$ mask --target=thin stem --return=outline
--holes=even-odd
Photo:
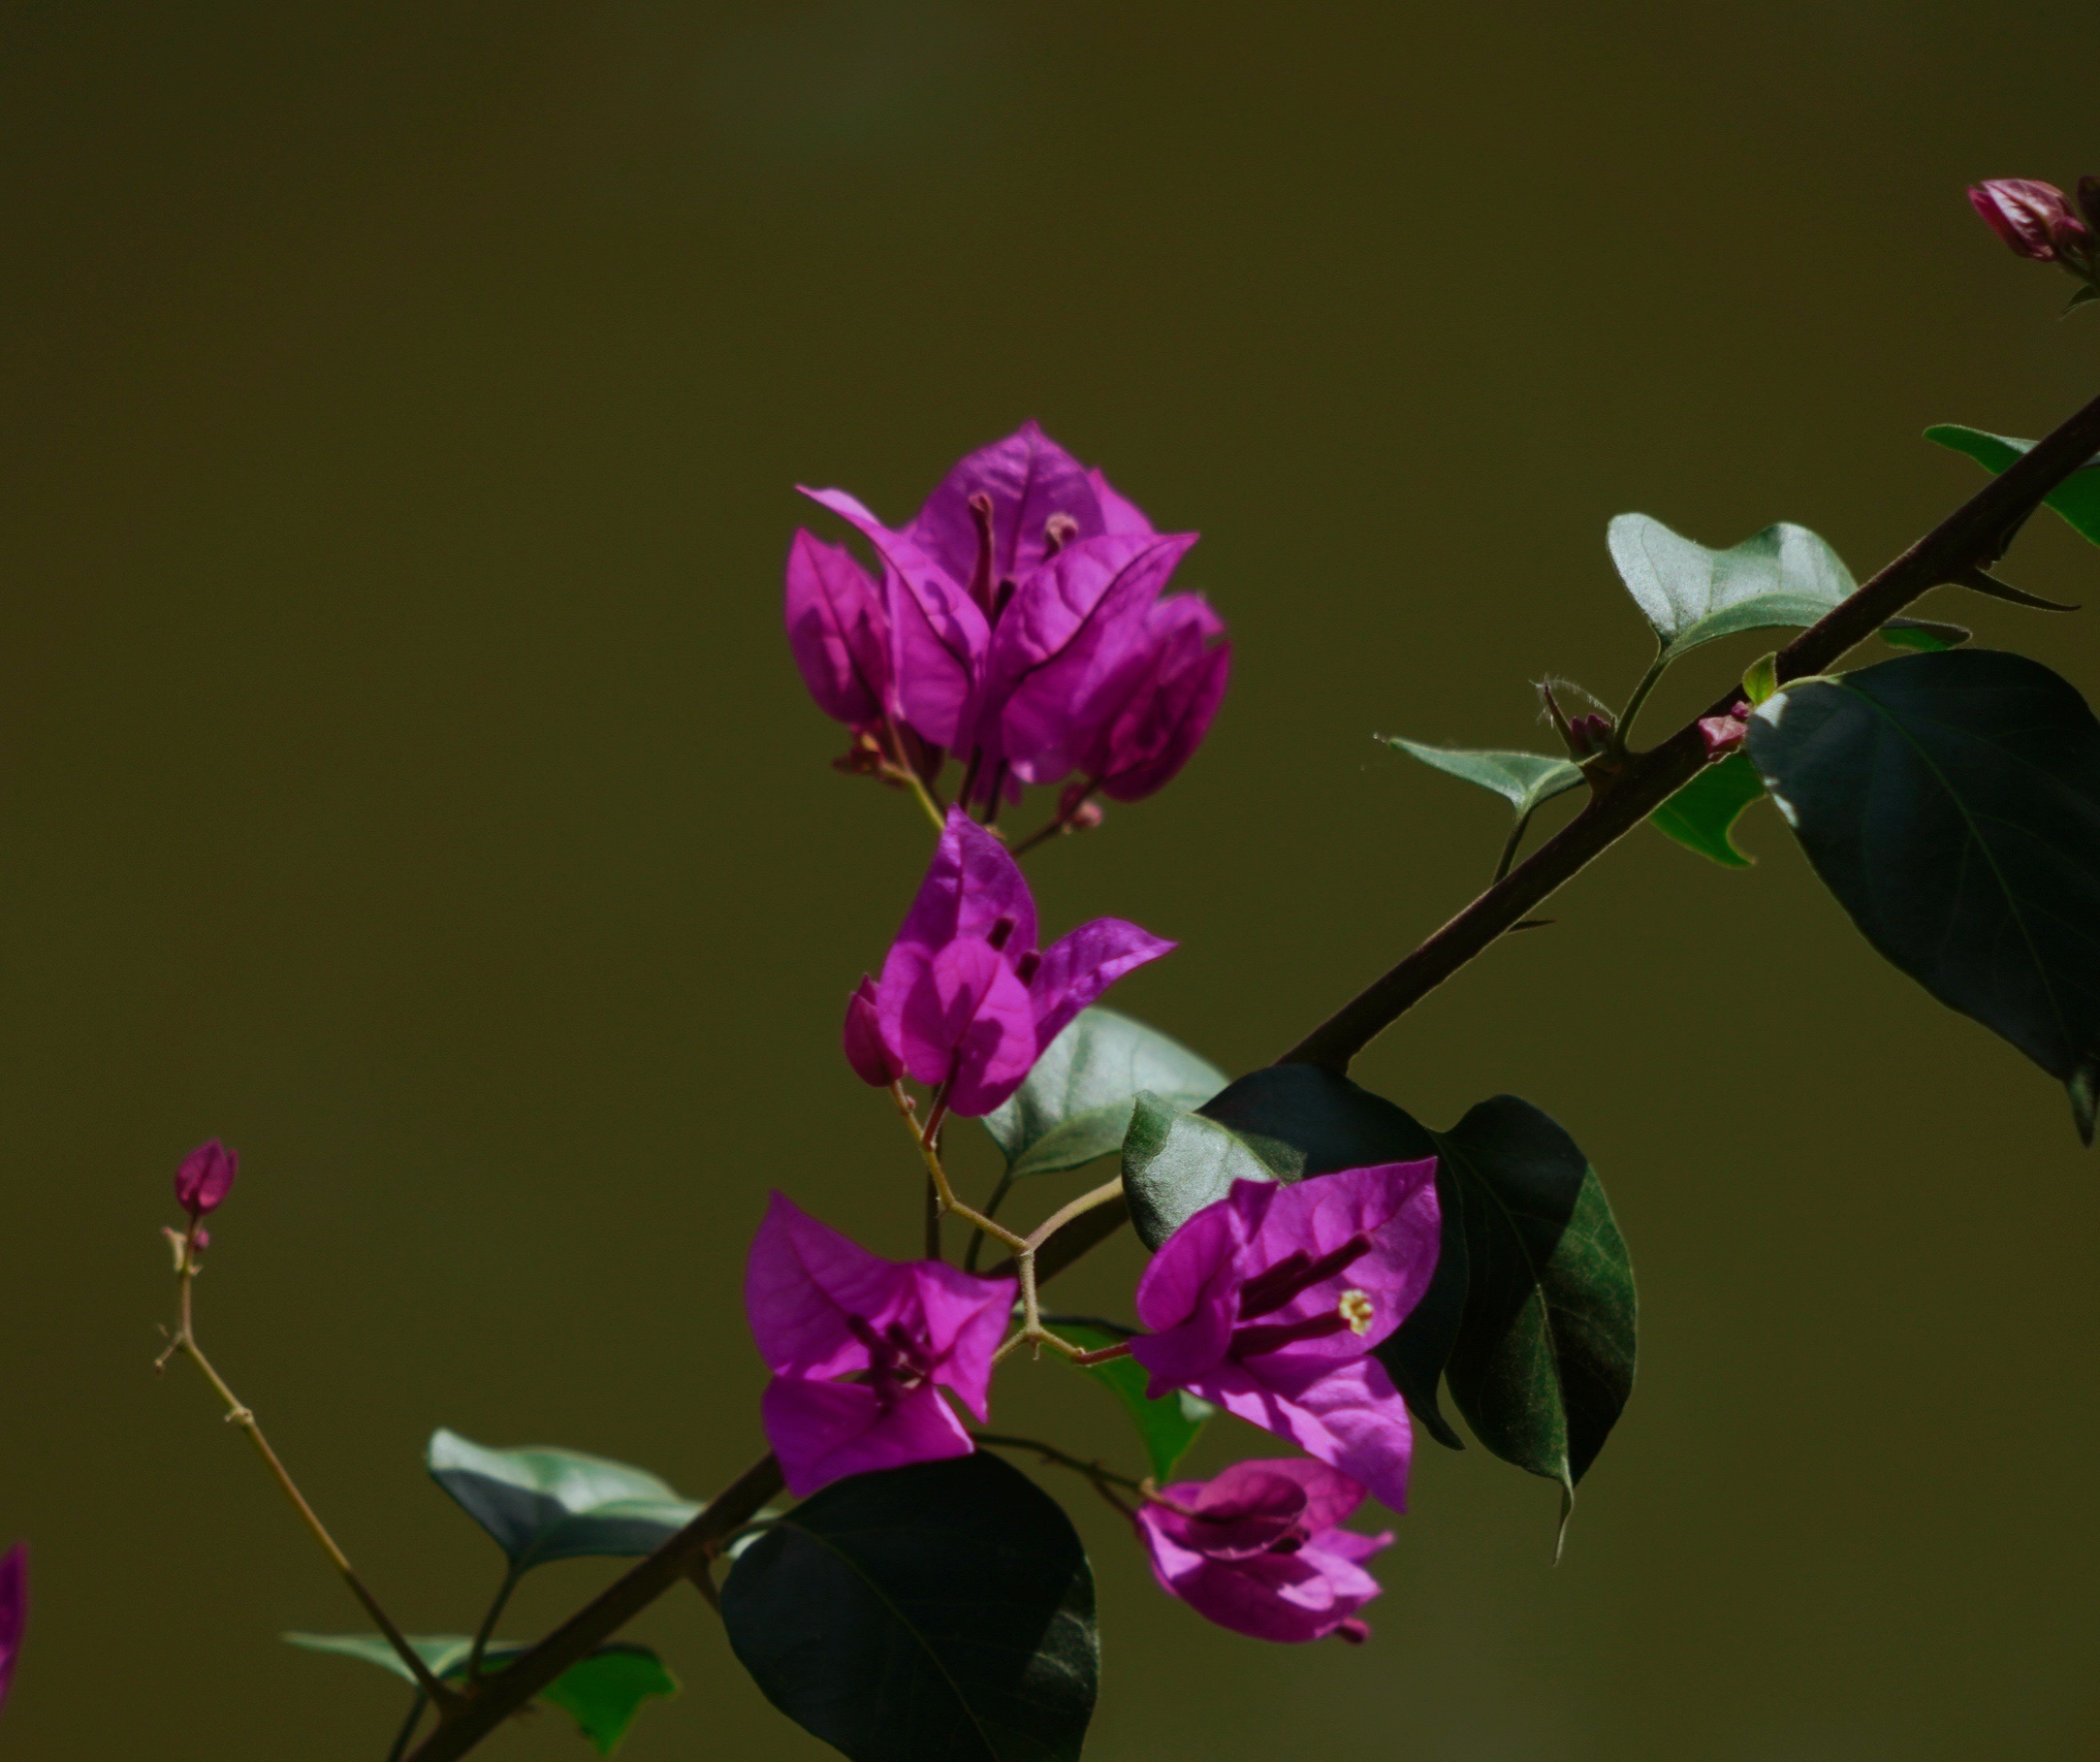
[[[924,1189],[923,1227],[925,1259],[937,1262],[944,1261],[941,1226],[941,1208],[939,1191],[929,1174]],[[972,1233],[966,1253],[966,1257],[973,1257],[975,1246],[984,1238]]]
[[[1026,1238],[1030,1250],[1038,1249],[1065,1225],[1085,1212],[1123,1197],[1123,1180],[1118,1176],[1077,1197],[1056,1211]]]
[[[1015,1184],[1010,1169],[1001,1176],[984,1207],[987,1216],[997,1217],[1000,1207]],[[975,1274],[983,1243],[986,1239],[982,1234],[972,1232],[965,1248],[963,1265],[966,1271]]]
[[[1018,859],[1068,827],[1080,810],[1099,786],[1098,782],[1090,782],[1085,789],[1067,803],[1046,823],[1010,849],[1010,854]]]
[[[1008,762],[1002,759],[995,767],[990,781],[987,804],[982,817],[982,822],[987,828],[995,826],[1002,805],[1002,793],[1009,770]]]
[[[197,1225],[193,1220],[183,1243],[178,1276],[177,1324],[174,1337],[155,1364],[161,1368],[177,1354],[194,1363],[226,1409],[226,1420],[242,1431],[311,1536],[379,1629],[424,1693],[442,1710],[458,1705],[460,1697],[436,1679],[354,1569],[345,1554],[312,1508],[266,1438],[251,1409],[239,1400],[201,1349],[194,1330],[193,1287],[198,1268]]]
[[[1055,1446],[1034,1439],[1013,1435],[978,1431],[972,1434],[978,1444],[996,1448],[1033,1451],[1045,1461],[1067,1468],[1098,1483],[1104,1482],[1143,1496],[1148,1494],[1143,1483],[1074,1457]]]
[[[386,1762],[400,1762],[405,1755],[428,1704],[428,1698],[419,1686],[415,1691],[408,1714],[388,1752]]]
[[[963,1202],[954,1193],[933,1137],[938,1131],[938,1117],[922,1129],[915,1117],[915,1111],[899,1079],[890,1084],[892,1096],[937,1191],[941,1213],[951,1213],[1018,1254],[1029,1247],[1027,1239]],[[936,1101],[936,1114],[942,1105]]]
[[[1631,756],[1567,825],[1290,1049],[1278,1062],[1315,1063],[1344,1073],[1356,1054],[1409,1009],[1521,921],[1556,889],[1649,816],[1701,769],[1707,755],[1694,718],[1655,749]],[[1780,684],[1822,672],[1925,592],[1995,561],[2024,519],[2047,495],[2100,449],[2100,399],[2093,400],[1783,650],[1775,662]],[[1727,715],[1740,694],[1734,687],[1702,715]]]
[[[473,1639],[465,1669],[466,1680],[470,1684],[478,1682],[487,1646],[497,1622],[522,1575],[513,1567],[507,1571]]]
[[[1620,714],[1613,734],[1614,749],[1623,754],[1636,717],[1669,664],[1667,649],[1659,643],[1657,654],[1640,679]]]
[[[894,718],[885,716],[885,724],[890,740],[894,766],[908,785],[938,832],[945,830],[945,815],[907,750],[903,735]]]
[[[1535,809],[1524,812],[1518,817],[1504,845],[1490,883],[1499,882],[1509,871],[1513,861]]]

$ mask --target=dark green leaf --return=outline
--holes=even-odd
[[[583,1556],[635,1556],[648,1554],[699,1514],[700,1506],[682,1499],[658,1477],[620,1463],[557,1448],[490,1450],[442,1428],[431,1437],[427,1458],[430,1474],[498,1542],[518,1573],[552,1560]]]
[[[1538,1107],[1507,1094],[1478,1105],[1436,1141],[1461,1198],[1468,1276],[1463,1321],[1445,1373],[1452,1397],[1481,1444],[1505,1460],[1560,1483],[1569,1495],[1597,1456],[1631,1394],[1636,1362],[1637,1303],[1630,1260],[1601,1185],[1568,1134]]]
[[[1585,779],[1580,768],[1570,760],[1517,751],[1449,749],[1423,744],[1396,736],[1380,737],[1388,745],[1436,769],[1497,793],[1508,800],[1520,819],[1544,802],[1581,785]]]
[[[795,1508],[736,1560],[722,1589],[722,1613],[732,1648],[769,1700],[788,1716],[857,1762],[1068,1762],[1079,1755],[1098,1691],[1098,1654],[1093,1578],[1076,1534],[1062,1510],[1025,1475],[986,1452],[840,1480]]]
[[[2100,300],[2100,287],[2088,285],[2077,289],[2068,300],[2063,309],[2064,316],[2084,305]]]
[[[2089,541],[2100,544],[2100,461],[2094,461],[2072,472],[2046,499],[2046,503]],[[1926,438],[1974,459],[1997,475],[2033,447],[2034,441],[1993,434],[1959,425],[1932,426],[1924,432]]]
[[[1098,1005],[1082,1011],[1045,1049],[1020,1089],[983,1121],[1007,1160],[1009,1179],[1068,1169],[1116,1151],[1122,1144],[1136,1094],[1147,1091],[1179,1108],[1195,1108],[1225,1087],[1226,1074],[1165,1034]]]
[[[1939,652],[1959,646],[1970,640],[1973,633],[1968,627],[1953,624],[1904,618],[1892,618],[1881,627],[1880,636],[1889,646],[1918,652]]]
[[[1627,513],[1610,522],[1607,542],[1621,577],[1655,630],[1668,660],[1704,643],[1745,630],[1812,625],[1854,591],[1856,583],[1837,554],[1814,532],[1796,525],[1779,524],[1726,551],[1714,551],[1682,537],[1650,517]]]
[[[638,1645],[620,1643],[605,1646],[574,1665],[541,1692],[538,1699],[568,1713],[600,1755],[612,1755],[646,1699],[675,1696],[680,1685],[652,1650]],[[302,1650],[352,1657],[375,1665],[411,1683],[415,1680],[385,1638],[375,1634],[333,1635],[287,1633],[281,1637]],[[467,1636],[411,1636],[408,1642],[435,1677],[456,1679],[463,1674],[472,1645]],[[521,1643],[494,1643],[484,1650],[484,1669],[495,1671],[528,1649]]]
[[[1133,1417],[1155,1479],[1164,1484],[1215,1410],[1211,1404],[1184,1392],[1174,1392],[1159,1399],[1147,1398],[1148,1373],[1131,1358],[1123,1358],[1097,1364],[1076,1366],[1113,1392]],[[1056,1330],[1062,1337],[1092,1351],[1116,1344],[1127,1335],[1081,1324],[1060,1323]]]
[[[2028,657],[1983,649],[1897,657],[1840,678],[1794,685],[1760,709],[1750,723],[1748,750],[1815,868],[1873,945],[1943,1002],[1993,1029],[2069,1088],[2082,1136],[2091,1142],[2093,1075],[2100,1067],[2100,724],[2073,686]]]
[[[1149,1095],[1137,1097],[1122,1154],[1125,1197],[1134,1230],[1149,1248],[1156,1249],[1194,1212],[1225,1197],[1235,1179],[1270,1180],[1277,1173],[1232,1132],[1202,1115],[1180,1110]]]
[[[1729,868],[1748,867],[1753,860],[1735,848],[1730,833],[1740,812],[1765,794],[1763,784],[1749,759],[1738,751],[1716,763],[1708,764],[1651,816],[1651,823],[1674,841]]]

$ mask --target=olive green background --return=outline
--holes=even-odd
[[[1814,526],[1865,575],[1983,480],[1917,436],[1937,419],[2035,435],[2100,388],[2100,320],[2052,316],[2070,283],[2004,253],[1961,200],[1972,177],[2100,171],[2086,7],[1851,0],[1712,6],[1003,6],[946,0],[436,5],[8,5],[0,112],[6,232],[0,766],[7,1268],[0,1290],[0,1536],[32,1539],[35,1609],[0,1751],[31,1758],[378,1758],[405,1697],[380,1675],[279,1647],[276,1631],[365,1624],[190,1373],[153,1380],[175,1163],[215,1133],[244,1159],[200,1299],[204,1336],[372,1583],[412,1630],[470,1627],[497,1556],[420,1472],[430,1428],[614,1454],[705,1496],[755,1455],[758,1369],[739,1310],[740,1257],[771,1185],[894,1254],[915,1242],[918,1178],[894,1122],[835,1049],[844,992],[883,952],[929,844],[907,801],[827,768],[843,740],[801,694],[777,622],[795,481],[843,485],[901,519],[956,455],[1034,415],[1165,524],[1204,532],[1184,572],[1233,623],[1238,677],[1210,743],[1179,784],[1033,862],[1048,925],[1128,914],[1184,945],[1114,999],[1238,1071],[1272,1057],[1483,881],[1503,830],[1499,804],[1372,745],[1371,733],[1539,746],[1530,681],[1550,670],[1620,698],[1648,652],[1602,542],[1608,516],[1635,507],[1718,545],[1784,517]],[[1505,1088],[1560,1117],[1605,1174],[1642,1283],[1641,1383],[1552,1567],[1553,1489],[1425,1440],[1368,1650],[1262,1648],[1161,1598],[1109,1512],[1066,1482],[1101,1576],[1107,1665],[1091,1757],[1765,1758],[2084,1757],[2095,1746],[2096,1170],[2052,1083],[1870,955],[1763,807],[1744,823],[1761,867],[1730,875],[1643,831],[1376,1046],[1358,1073],[1438,1125]],[[626,1755],[771,1759],[829,1754],[761,1703],[695,1596],[646,1618],[687,1691],[643,1718]],[[1052,1363],[1002,1379],[1001,1421],[1135,1462],[1107,1396]],[[2093,624],[1933,601],[2100,687]],[[2045,594],[2100,599],[2100,557],[2043,522],[2006,571]],[[1657,701],[1657,733],[1756,655],[1756,640],[1697,656]],[[589,1562],[539,1574],[504,1629],[525,1638],[603,1578]],[[1124,1309],[1138,1252],[1127,1239],[1071,1280],[1076,1301]],[[493,1742],[491,1757],[584,1754],[551,1715]],[[1264,1448],[1220,1426],[1198,1463]]]

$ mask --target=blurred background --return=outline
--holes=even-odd
[[[31,1539],[35,1608],[0,1749],[32,1757],[378,1757],[406,1696],[376,1671],[281,1647],[278,1630],[366,1625],[190,1372],[154,1381],[175,1164],[212,1134],[244,1159],[200,1299],[203,1337],[381,1595],[412,1631],[471,1628],[498,1555],[420,1470],[432,1427],[625,1458],[705,1497],[754,1457],[760,1370],[740,1314],[740,1262],[770,1185],[894,1254],[917,1241],[918,1174],[894,1121],[836,1050],[845,991],[881,955],[928,851],[909,801],[828,768],[843,738],[803,696],[778,623],[795,481],[843,485],[901,520],[956,456],[1033,416],[1198,549],[1181,572],[1232,621],[1237,679],[1209,745],[1173,788],[1032,861],[1048,924],[1127,914],[1184,944],[1114,998],[1235,1072],[1268,1061],[1484,881],[1505,827],[1500,803],[1372,745],[1373,732],[1543,749],[1529,682],[1551,670],[1621,699],[1649,651],[1603,545],[1607,518],[1636,508],[1718,546],[1783,517],[1815,527],[1864,576],[1979,486],[1978,467],[1918,438],[1942,419],[2031,437],[2100,389],[2100,319],[2055,320],[2068,278],[2014,261],[1962,201],[1970,179],[2100,172],[2079,5],[1847,0],[1710,6],[1012,6],[959,0],[260,5],[4,7],[4,639],[0,652],[0,935],[9,1273],[0,1283],[0,1540]],[[2096,1171],[2052,1081],[1872,956],[1762,806],[1740,831],[1759,867],[1728,874],[1645,830],[1376,1045],[1356,1074],[1439,1126],[1505,1088],[1552,1111],[1594,1157],[1632,1246],[1642,1294],[1641,1381],[1553,1567],[1554,1489],[1426,1438],[1368,1650],[1261,1648],[1161,1598],[1110,1514],[1056,1471],[1102,1579],[1107,1672],[1090,1757],[1641,1758],[2080,1757],[2095,1752]],[[689,1594],[642,1622],[686,1685],[638,1722],[628,1757],[826,1755],[763,1703]],[[1124,1459],[1135,1451],[1105,1394],[1047,1363],[1002,1384],[1002,1422]],[[1939,594],[1929,604],[2100,687],[2100,626]],[[2100,559],[2045,516],[2005,571],[2040,593],[2100,599]],[[528,1638],[612,1570],[586,1562],[537,1574],[504,1631]],[[1655,705],[1657,733],[1767,646],[1752,638],[1688,662]],[[1073,1277],[1062,1301],[1125,1312],[1140,1251],[1126,1237]],[[491,1758],[585,1754],[551,1714],[492,1742]],[[1219,1425],[1195,1465],[1259,1453],[1257,1434]]]

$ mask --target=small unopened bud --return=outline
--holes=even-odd
[[[1071,812],[1066,823],[1072,831],[1090,831],[1099,826],[1104,817],[1104,810],[1099,803],[1088,799]]]
[[[1978,213],[2017,255],[2044,263],[2056,260],[2066,246],[2077,250],[2089,236],[2062,191],[2052,184],[2032,179],[1990,179],[1969,189],[1968,198]]]
[[[1746,736],[1748,720],[1754,713],[1754,708],[1747,699],[1739,699],[1726,716],[1702,718],[1698,723],[1708,759],[1722,755],[1739,746]]]
[[[891,1053],[880,1033],[877,1015],[877,987],[873,977],[865,975],[850,999],[842,1033],[843,1047],[850,1067],[863,1081],[875,1088],[886,1087],[904,1073],[901,1062]]]
[[[1079,529],[1077,521],[1071,515],[1061,512],[1050,515],[1044,525],[1045,557],[1054,557],[1076,537]]]
[[[1579,762],[1607,753],[1611,747],[1615,727],[1611,717],[1601,710],[1580,714],[1571,720],[1562,707],[1555,689],[1555,682],[1548,680],[1539,685],[1542,702],[1572,756]]]
[[[175,1178],[175,1192],[178,1201],[195,1222],[216,1210],[229,1195],[238,1171],[238,1155],[214,1138],[193,1150],[183,1161]]]

